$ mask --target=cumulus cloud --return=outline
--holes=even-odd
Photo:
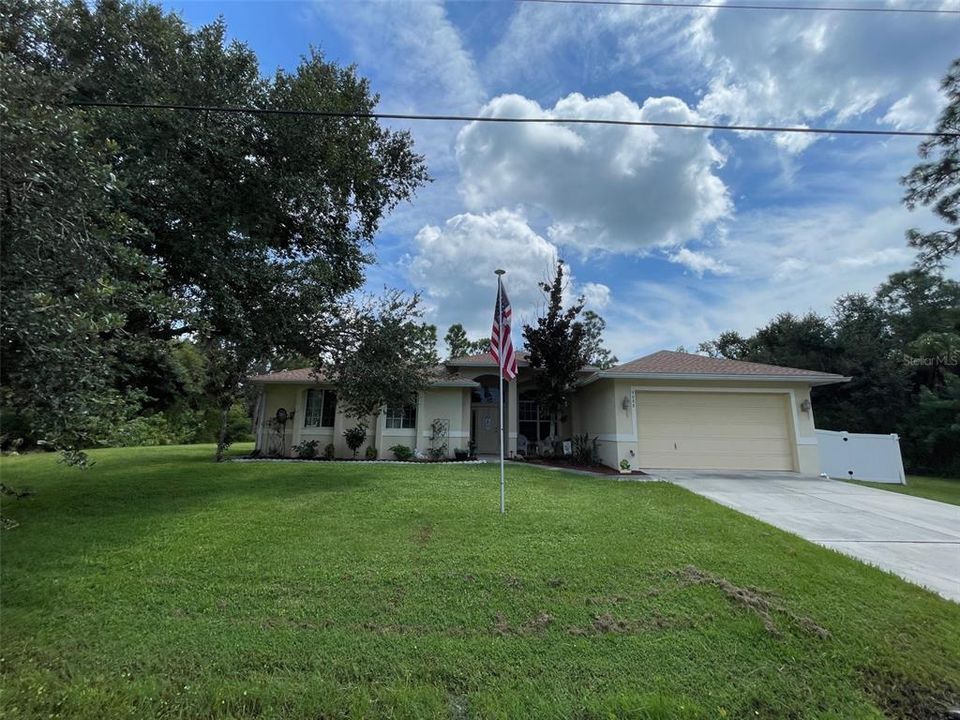
[[[456,142],[461,175],[460,191],[468,208],[478,211],[506,205],[521,205],[547,218],[550,241],[582,251],[599,250],[634,252],[656,243],[676,244],[698,236],[704,227],[732,212],[727,188],[716,174],[724,159],[703,130],[672,130],[665,132],[649,127],[540,124],[506,125],[473,122],[461,131]],[[542,108],[537,102],[518,95],[501,95],[485,105],[481,113],[489,117],[512,116],[539,118],[576,117],[691,122],[699,118],[683,101],[671,97],[649,98],[640,106],[621,93],[590,99],[576,92],[558,101],[553,108]]]
[[[442,225],[429,225],[422,228],[415,238],[415,252],[408,261],[406,271],[410,283],[421,291],[431,322],[436,322],[441,335],[448,325],[461,322],[473,337],[489,332],[495,298],[496,278],[493,271],[499,267],[507,270],[504,280],[514,312],[516,335],[515,342],[520,342],[519,329],[524,322],[532,322],[545,303],[539,284],[551,280],[558,257],[558,248],[531,228],[523,214],[516,210],[500,209],[487,213],[464,213],[451,217]],[[607,285],[595,282],[578,283],[568,267],[565,303],[582,294],[588,306],[596,311],[607,307],[611,300],[611,290]]]

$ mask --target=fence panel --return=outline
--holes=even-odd
[[[822,430],[816,430],[820,459],[821,473],[833,478],[845,478],[883,483],[906,484],[898,436],[894,435],[861,434]]]

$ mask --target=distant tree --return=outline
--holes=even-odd
[[[588,364],[604,369],[611,367],[618,363],[618,358],[607,348],[603,344],[603,334],[606,328],[606,322],[600,315],[590,309],[583,312],[582,326],[584,339],[583,343]]]
[[[960,282],[945,278],[941,272],[934,269],[913,268],[909,270],[891,274],[877,291],[877,300],[880,304],[890,327],[895,345],[901,351],[907,351],[907,345],[926,332],[949,332],[960,328]]]
[[[580,369],[586,364],[587,352],[583,323],[577,321],[583,307],[584,299],[579,297],[568,309],[563,309],[564,267],[562,261],[558,261],[553,282],[540,284],[541,289],[547,296],[547,305],[545,314],[537,319],[536,325],[524,325],[523,334],[530,364],[533,369],[537,395],[542,409],[551,419],[551,435],[556,435],[561,413],[568,407]]]
[[[470,341],[461,323],[455,323],[449,327],[444,339],[447,349],[447,357],[451,359],[463,357],[468,355],[486,352],[489,348],[489,339],[482,339],[474,341]]]
[[[917,448],[908,459],[913,460],[915,469],[927,472],[941,472],[955,478],[960,472],[960,375],[954,373],[944,376],[944,385],[936,390],[925,387],[920,389],[917,403],[900,432],[908,443],[908,447]]]
[[[724,331],[715,340],[702,342],[698,345],[698,351],[713,357],[732,359],[745,359],[749,354],[749,350],[747,346],[747,342],[740,334],[735,331]]]
[[[416,402],[416,394],[427,387],[439,362],[436,352],[436,331],[434,325],[426,325],[419,321],[422,315],[418,296],[407,297],[398,291],[390,291],[379,298],[371,298],[345,316],[335,321],[335,327],[330,329],[340,338],[337,346],[321,362],[319,370],[327,373],[338,386],[338,403],[363,426],[379,414],[385,405],[402,405]]]
[[[915,229],[908,230],[907,237],[910,245],[918,249],[918,262],[923,267],[942,266],[947,258],[960,253],[960,58],[954,60],[941,83],[941,88],[948,101],[936,125],[937,132],[952,135],[928,138],[919,147],[919,155],[927,161],[917,165],[901,181],[906,188],[904,203],[911,210],[918,206],[931,207],[934,213],[948,225],[947,229],[924,233]]]

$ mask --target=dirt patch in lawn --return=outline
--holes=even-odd
[[[422,546],[429,544],[432,539],[433,532],[432,525],[428,524],[419,527],[414,534],[414,541],[417,545]]]
[[[538,634],[543,632],[550,626],[553,621],[553,616],[545,612],[540,612],[523,623],[512,627],[502,613],[496,613],[492,632],[494,635],[501,636]]]
[[[861,671],[862,684],[865,692],[891,720],[944,720],[960,717],[960,688],[942,681],[920,682],[898,672],[870,667]]]
[[[683,583],[710,586],[717,588],[733,604],[752,611],[759,616],[766,630],[775,637],[781,637],[782,633],[776,623],[774,613],[786,616],[805,631],[824,639],[830,638],[831,632],[808,617],[796,614],[782,603],[774,599],[768,594],[755,588],[738,586],[726,579],[704,571],[692,565],[688,565],[673,574]]]

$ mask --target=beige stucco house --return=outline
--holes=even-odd
[[[662,351],[605,370],[584,366],[579,386],[557,433],[558,440],[585,433],[597,439],[601,463],[614,468],[625,458],[633,468],[665,468],[779,470],[818,474],[819,465],[810,390],[813,386],[847,381],[842,375],[707,357],[679,352]],[[386,408],[372,421],[367,440],[383,459],[393,457],[389,447],[399,444],[425,452],[442,441],[450,455],[474,441],[478,454],[498,453],[499,405],[497,366],[488,354],[451,359],[438,369],[431,387],[418,395],[416,405]],[[294,446],[305,440],[317,440],[321,447],[333,442],[338,457],[349,456],[342,432],[356,423],[337,407],[335,388],[307,368],[260,375],[250,379],[262,388],[256,420],[256,448],[262,452],[290,454]],[[550,434],[550,423],[539,411],[534,391],[532,371],[524,353],[518,354],[518,379],[505,385],[507,450],[512,455],[536,452]],[[279,409],[287,410],[288,420],[282,424],[275,422]]]

